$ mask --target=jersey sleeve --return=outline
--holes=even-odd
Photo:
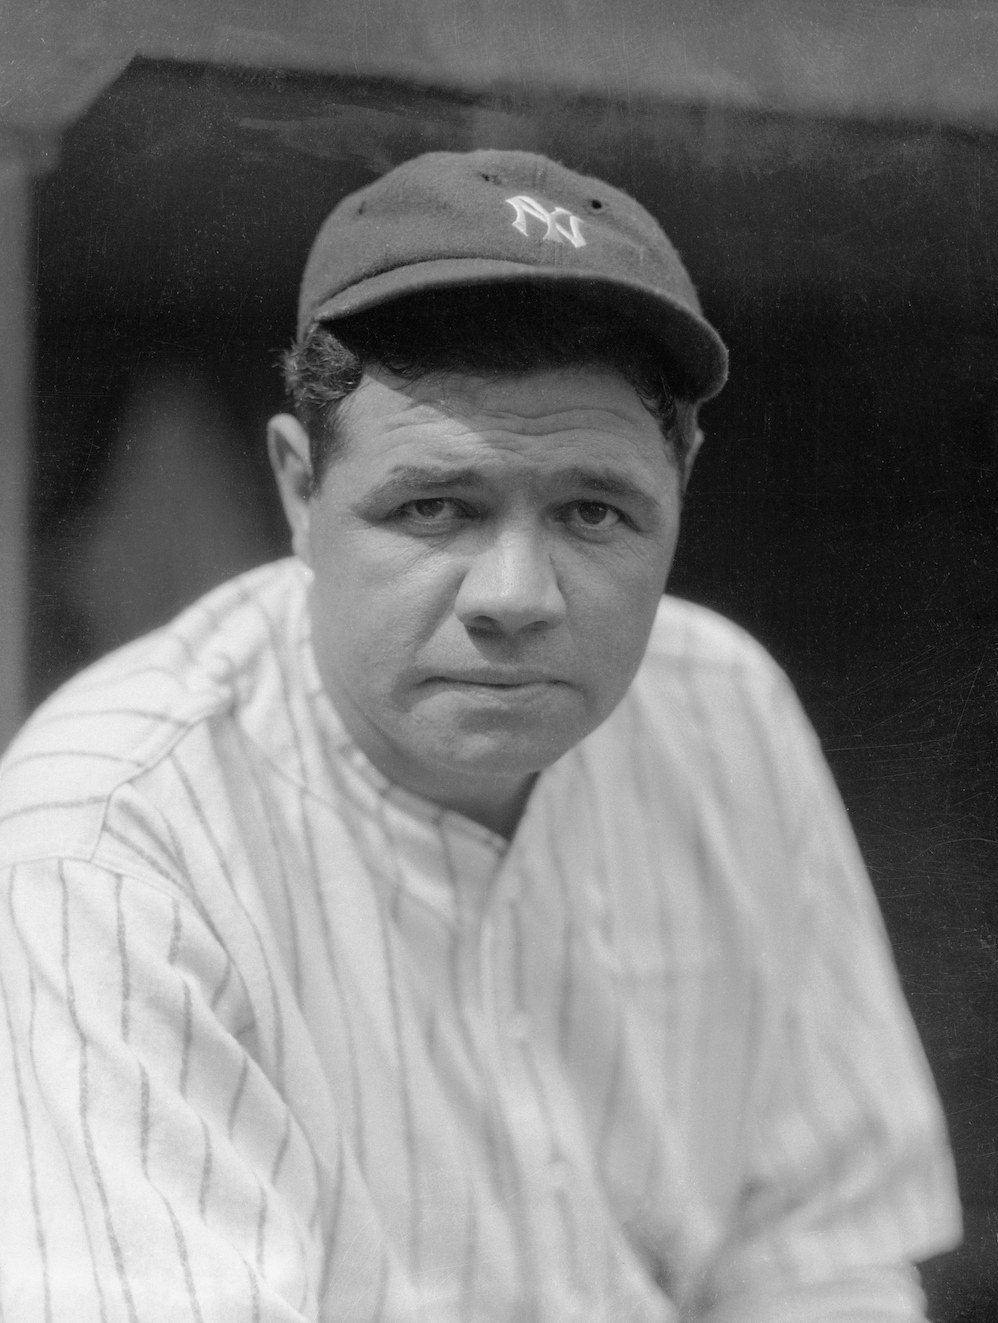
[[[773,721],[775,753],[796,807],[796,883],[800,893],[793,943],[774,957],[792,969],[771,1059],[749,1125],[740,1201],[731,1233],[713,1268],[701,1318],[717,1323],[911,1323],[924,1318],[924,1301],[913,1263],[958,1244],[961,1224],[952,1161],[937,1094],[899,983],[880,913],[845,811],[814,734],[788,686],[781,686]]]
[[[0,1090],[0,1149],[4,1164],[0,1219],[0,1312],[5,1319],[43,1319],[51,1323],[177,1323],[283,1323],[316,1318],[323,1266],[318,1224],[322,1185],[319,1165],[294,1117],[251,1051],[254,1029],[247,989],[197,906],[167,889],[85,863],[60,860],[21,864],[7,871],[0,894],[0,1077],[12,1084]]]

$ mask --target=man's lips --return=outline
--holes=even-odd
[[[428,676],[427,682],[497,688],[512,688],[548,684],[565,684],[564,678],[547,672],[531,671],[509,671],[489,669]]]

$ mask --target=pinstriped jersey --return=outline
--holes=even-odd
[[[643,666],[623,702],[603,725],[539,777],[512,841],[389,784],[348,738],[321,687],[310,648],[307,572],[285,561],[231,581],[164,628],[89,669],[42,707],[5,757],[0,785],[0,1154],[0,1318],[7,1320],[388,1323],[536,1323],[920,1319],[921,1297],[909,1263],[954,1244],[960,1223],[943,1121],[848,824],[813,735],[784,677],[754,642],[703,608],[663,599]]]

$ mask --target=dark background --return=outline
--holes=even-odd
[[[946,1104],[967,1212],[967,1246],[926,1270],[935,1317],[943,1323],[983,1323],[998,1316],[998,812],[995,783],[998,743],[998,137],[923,124],[854,121],[645,101],[495,93],[482,97],[402,84],[138,61],[63,138],[60,165],[37,185],[37,446],[33,464],[32,700],[100,651],[163,619],[213,581],[287,547],[263,458],[263,423],[282,403],[275,359],[292,335],[297,281],[314,229],[339,196],[419,150],[495,145],[538,149],[629,190],[660,218],[694,272],[707,311],[731,347],[732,381],[702,417],[709,441],[697,463],[672,590],[720,609],[759,636],[790,672],[824,740],[873,874],[904,981]]]

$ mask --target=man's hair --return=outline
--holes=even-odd
[[[338,406],[360,383],[366,366],[376,365],[408,381],[453,372],[500,377],[549,370],[595,367],[614,369],[630,384],[659,425],[672,454],[681,463],[688,454],[696,432],[696,406],[683,396],[680,376],[654,339],[624,316],[578,294],[514,282],[509,284],[426,291],[336,321],[334,329],[318,323],[282,359],[285,383],[294,411],[309,437],[313,492],[317,489],[344,440],[338,418]]]

